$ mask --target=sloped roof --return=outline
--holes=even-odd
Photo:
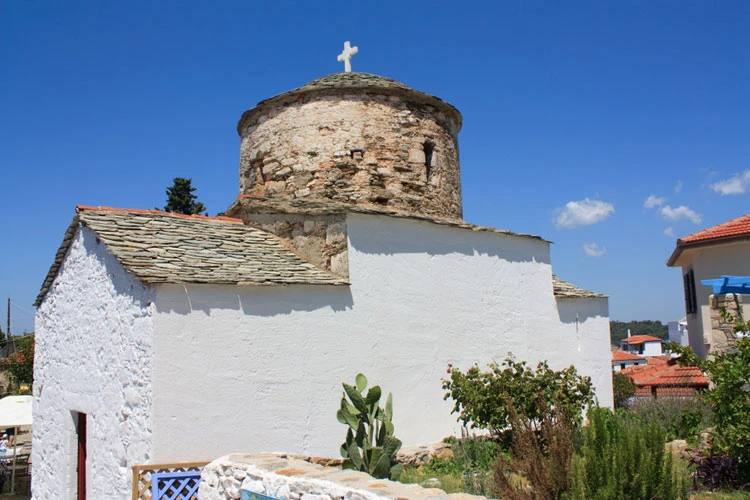
[[[553,291],[555,296],[561,298],[606,298],[609,296],[587,290],[586,290],[561,279],[555,275],[553,275]]]
[[[679,239],[677,241],[676,247],[667,262],[667,266],[673,266],[679,256],[685,248],[728,242],[736,240],[750,238],[750,214],[747,214],[731,220],[708,228]]]
[[[355,203],[347,203],[329,200],[287,199],[280,199],[244,194],[240,194],[235,201],[227,210],[228,215],[239,216],[245,211],[255,214],[288,214],[317,216],[326,215],[339,215],[349,213],[359,213],[373,215],[382,215],[391,217],[417,220],[479,232],[488,232],[521,237],[551,243],[540,236],[522,233],[517,233],[507,230],[468,223],[461,219],[432,216],[405,211],[394,207],[380,206],[368,206]]]
[[[628,367],[620,371],[629,377],[637,387],[650,387],[654,386],[663,387],[708,387],[708,381],[699,368],[691,366],[685,367],[680,366],[674,363],[674,361],[654,360],[649,359],[648,364]]]
[[[123,209],[79,206],[37,298],[35,306],[41,302],[52,284],[67,251],[80,224],[94,231],[110,252],[135,278],[147,283],[194,283],[250,285],[286,285],[293,284],[346,285],[347,281],[304,261],[284,246],[275,235],[244,225],[240,219],[221,217],[189,216],[152,210]]]
[[[621,343],[630,344],[634,345],[646,342],[654,342],[652,341],[660,342],[663,340],[654,336],[646,335],[635,335],[622,339]]]
[[[451,116],[457,128],[456,131],[460,130],[462,121],[461,115],[457,108],[437,97],[415,89],[395,80],[377,75],[360,72],[337,72],[314,80],[300,87],[269,98],[259,102],[256,107],[244,112],[238,124],[238,132],[241,136],[246,121],[252,116],[269,106],[293,103],[301,96],[315,93],[360,90],[370,90],[387,94],[398,94],[405,97],[410,101],[432,105]]]
[[[645,357],[619,350],[613,352],[612,361],[613,363],[629,361],[646,361]]]

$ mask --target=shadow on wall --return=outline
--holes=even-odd
[[[357,214],[348,214],[348,235],[351,247],[362,253],[388,255],[414,253],[432,255],[443,255],[457,253],[469,256],[476,255],[484,255],[493,256],[511,262],[531,262],[550,264],[549,243],[540,239],[488,231],[479,231],[417,220],[375,215]]]
[[[562,323],[573,324],[577,322],[582,323],[592,318],[601,317],[608,317],[608,302],[606,298],[567,298],[557,297],[556,300],[559,319]]]
[[[154,289],[148,285],[141,282],[134,278],[112,254],[107,249],[105,245],[92,230],[86,227],[81,227],[81,233],[84,247],[87,253],[95,258],[100,266],[105,269],[111,280],[112,285],[118,297],[128,297],[141,308],[146,308],[154,300],[155,296]],[[62,274],[61,270],[58,274]]]
[[[169,285],[158,286],[156,305],[158,313],[173,313],[185,315],[199,311],[210,317],[213,310],[235,310],[249,316],[269,317],[290,314],[296,311],[312,311],[329,307],[334,311],[344,311],[352,308],[353,300],[349,286],[296,285],[276,286],[197,285]]]

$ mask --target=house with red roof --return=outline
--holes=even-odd
[[[668,266],[682,268],[688,336],[690,345],[699,356],[704,357],[711,351],[713,343],[709,299],[712,292],[712,288],[700,285],[701,280],[715,279],[723,275],[750,276],[750,213],[725,222],[708,228],[677,240],[675,249],[667,261]],[[749,317],[750,309],[747,305],[742,305],[743,317]]]
[[[656,356],[660,356],[663,354],[662,347],[662,340],[656,337],[648,335],[635,335],[624,338],[621,342],[621,348],[624,352],[645,357]]]
[[[647,358],[620,350],[613,352],[612,361],[611,359],[612,369],[615,372],[620,371],[633,366],[643,365],[647,363]]]
[[[683,367],[676,364],[676,360],[665,357],[653,357],[644,365],[628,367],[620,372],[629,377],[636,386],[635,398],[684,397],[693,397],[696,393],[708,389],[708,381],[699,368],[692,366]]]

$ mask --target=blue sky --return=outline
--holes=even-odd
[[[552,248],[553,271],[570,282],[610,295],[611,318],[672,320],[684,315],[680,271],[665,266],[677,238],[748,212],[750,166],[750,2],[440,2],[209,2],[9,1],[0,3],[0,183],[4,205],[0,257],[0,298],[12,297],[13,333],[33,329],[32,304],[77,204],[141,208],[163,207],[166,188],[175,176],[190,177],[211,214],[224,210],[238,193],[239,139],[234,128],[242,112],[266,98],[344,68],[336,59],[347,39],[359,48],[352,69],[386,76],[445,99],[463,112],[464,126],[459,136],[465,218],[468,222],[539,235],[555,242]]]

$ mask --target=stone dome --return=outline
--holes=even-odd
[[[278,199],[328,200],[374,207],[386,207],[418,215],[462,218],[462,208],[457,136],[461,126],[461,114],[456,108],[438,98],[413,89],[397,81],[376,75],[350,72],[333,74],[315,80],[301,87],[265,100],[243,114],[238,124],[238,132],[241,138],[240,171],[240,192],[245,195]]]

